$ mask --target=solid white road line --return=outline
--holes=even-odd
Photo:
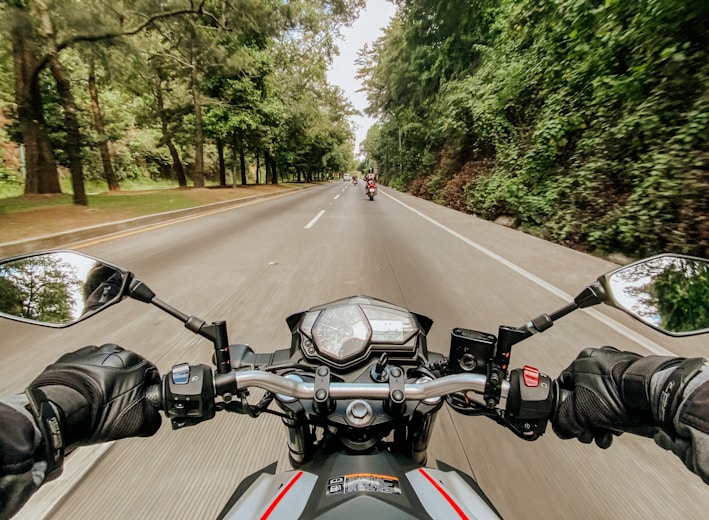
[[[382,191],[384,195],[427,221],[507,267],[568,303],[575,299],[571,295],[531,273],[517,265],[444,225],[401,201]],[[603,324],[655,354],[667,356],[678,356],[670,351],[621,324],[595,310],[587,309],[587,313]]]

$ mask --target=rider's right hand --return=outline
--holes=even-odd
[[[599,447],[606,448],[611,444],[613,432],[620,432],[627,428],[650,429],[665,426],[653,409],[650,392],[650,382],[654,373],[681,364],[683,358],[652,356],[643,357],[631,352],[622,352],[612,347],[604,347],[599,349],[591,348],[583,350],[567,369],[562,372],[558,379],[559,387],[570,393],[560,404],[552,425],[556,434],[564,439],[577,438],[586,444],[594,440]]]
[[[158,430],[161,420],[159,412],[146,398],[146,388],[160,383],[160,376],[155,366],[139,355],[113,344],[106,344],[100,347],[88,346],[60,357],[55,363],[47,367],[26,389],[31,410],[41,431],[46,451],[49,478],[56,477],[61,471],[64,456],[77,446],[97,443],[135,436],[150,436]]]

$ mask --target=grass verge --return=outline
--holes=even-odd
[[[255,196],[268,196],[307,186],[303,184],[294,184],[288,183],[275,185],[249,185],[245,187],[227,188],[177,188],[95,193],[88,196],[89,202],[88,206],[78,206],[73,204],[71,194],[36,195],[5,198],[0,201],[0,244],[53,234],[66,231],[153,214],[160,213]]]
[[[188,208],[203,204],[247,196],[249,191],[256,191],[260,188],[268,189],[268,185],[251,185],[243,187],[219,189],[212,187],[206,189],[184,188],[177,188],[173,186],[147,185],[143,183],[132,187],[124,187],[118,192],[96,191],[92,192],[87,189],[88,207],[98,211],[108,211],[117,210],[140,214],[158,213]],[[0,215],[73,205],[71,193],[35,195],[16,194],[3,197],[13,191],[0,189]],[[287,185],[295,187],[295,183]]]

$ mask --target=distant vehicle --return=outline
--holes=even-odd
[[[343,177],[343,181],[347,181],[351,180],[351,178],[350,174],[344,174]]]

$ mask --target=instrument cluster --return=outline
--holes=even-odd
[[[380,305],[377,300],[360,297],[342,300],[304,313],[298,330],[304,337],[300,345],[304,354],[311,359],[318,359],[336,367],[344,367],[353,365],[369,358],[372,353],[387,352],[394,354],[415,352],[419,326],[415,318],[411,313],[394,307],[388,304]]]

